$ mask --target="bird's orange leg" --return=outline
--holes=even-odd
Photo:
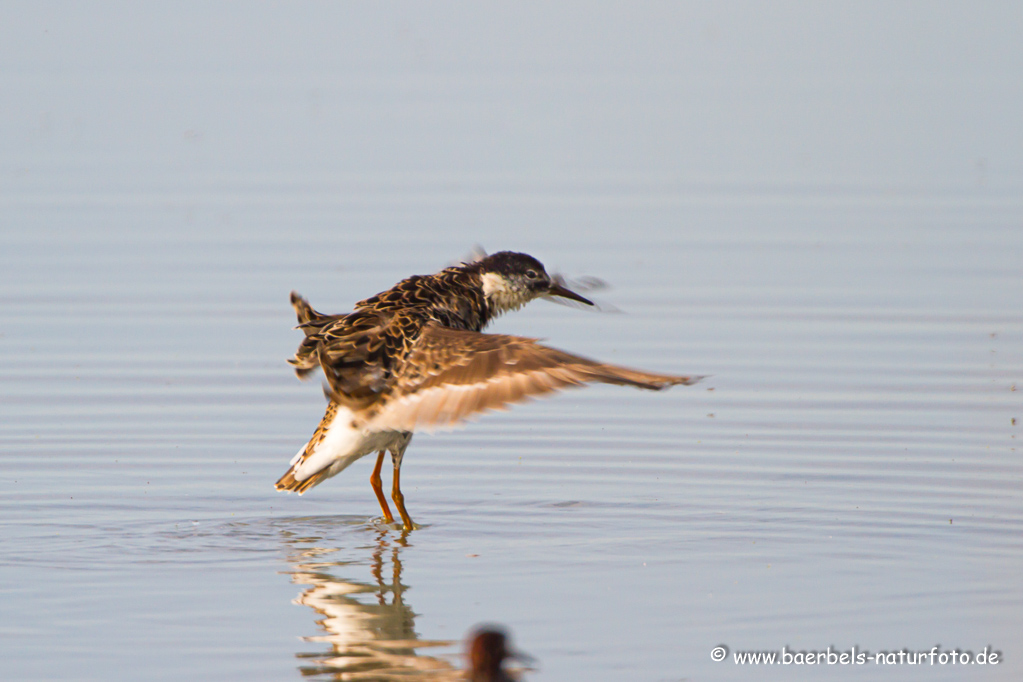
[[[378,454],[378,458],[370,479],[371,484],[383,512],[383,516],[385,523],[392,523],[394,520],[382,489],[381,468],[386,450],[381,450]]]
[[[404,497],[400,490],[400,459],[395,462],[393,473],[392,490],[392,498],[403,521],[403,527],[405,531],[410,531],[414,529],[413,522],[406,509],[404,503]]]

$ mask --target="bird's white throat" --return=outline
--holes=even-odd
[[[530,297],[513,287],[508,279],[496,273],[490,272],[482,274],[482,289],[493,314],[498,314],[518,309],[530,300]]]

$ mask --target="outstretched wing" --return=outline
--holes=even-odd
[[[368,421],[367,426],[379,429],[412,430],[450,427],[478,412],[503,408],[509,404],[558,390],[593,382],[628,385],[646,389],[659,390],[675,384],[692,384],[703,377],[654,374],[598,362],[538,344],[535,339],[458,330],[431,324],[425,327],[402,366],[396,368],[391,396]]]

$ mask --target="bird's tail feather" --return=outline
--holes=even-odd
[[[302,493],[339,473],[370,451],[359,447],[361,435],[360,430],[350,425],[352,412],[332,401],[327,407],[325,414],[310,440],[293,458],[287,471],[275,484],[276,490]]]
[[[295,492],[302,494],[313,487],[338,474],[364,455],[360,453],[335,459],[322,469],[300,481],[295,478],[296,470],[301,466],[302,460],[294,463],[275,485],[275,489],[279,491]]]
[[[296,465],[294,465],[275,483],[275,489],[281,491],[296,492],[300,494],[313,487],[326,478],[327,469],[322,470],[316,474],[300,481],[295,478],[295,473]]]

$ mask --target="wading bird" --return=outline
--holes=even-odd
[[[393,466],[392,497],[406,531],[414,528],[399,487],[402,458],[415,430],[450,427],[479,412],[494,409],[535,396],[595,381],[658,390],[677,384],[691,384],[703,377],[654,374],[599,362],[541,345],[532,338],[480,333],[488,322],[539,297],[559,297],[590,306],[594,303],[565,287],[559,278],[550,276],[538,260],[523,253],[501,252],[430,275],[409,277],[386,291],[357,303],[353,313],[327,316],[314,310],[302,297],[292,291],[291,300],[305,336],[291,362],[301,378],[322,367],[330,405],[310,441],[297,452],[275,489],[302,493],[337,474],[366,454],[379,453],[370,480],[387,524],[394,521],[382,489],[380,474],[385,452],[390,452]]]

